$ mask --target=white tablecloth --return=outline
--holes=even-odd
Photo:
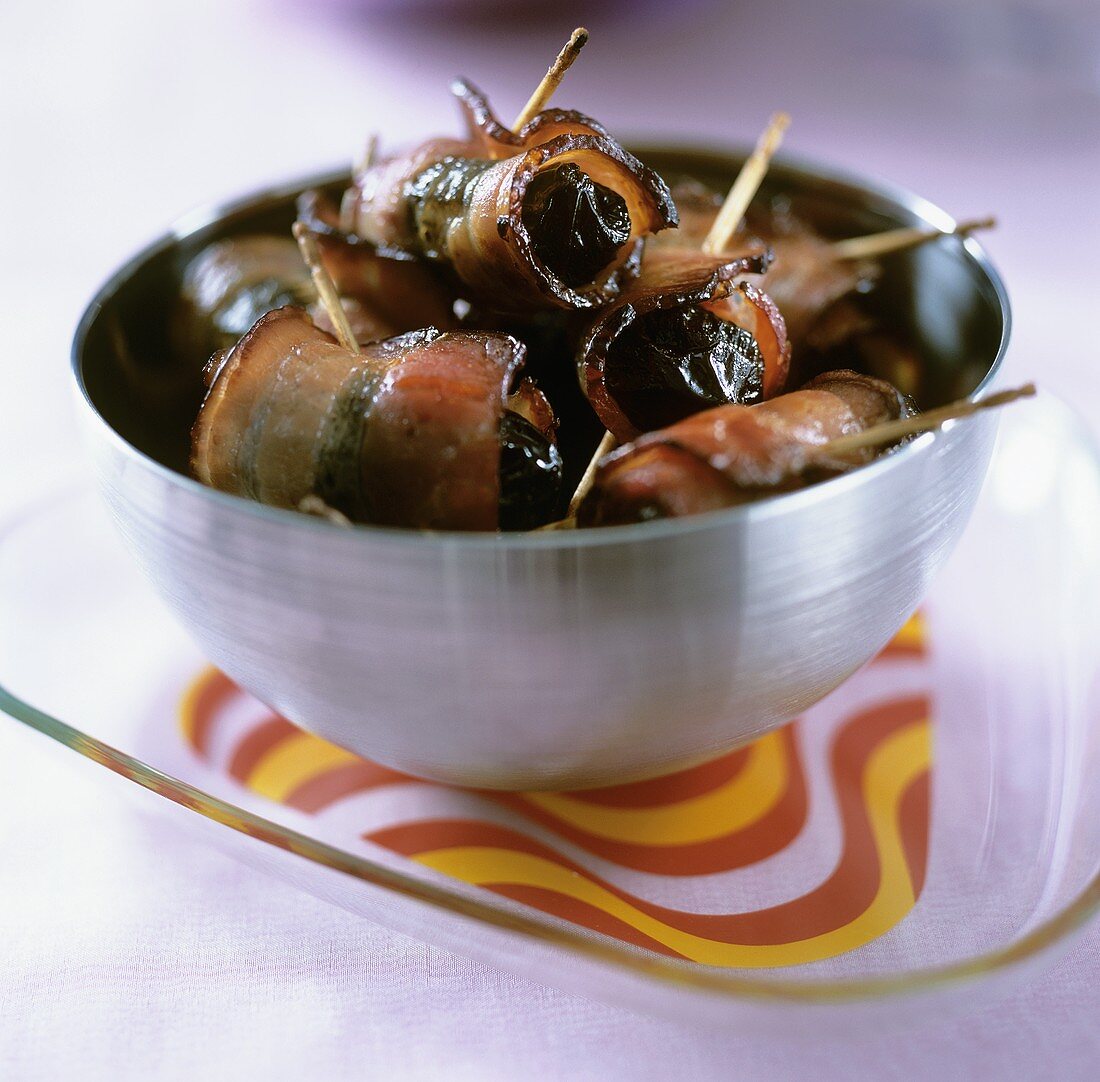
[[[203,849],[135,813],[96,767],[0,717],[0,1078],[685,1077],[1095,1077],[1100,1070],[1100,933],[1093,929],[1064,961],[1006,1001],[943,1019],[940,1024],[815,1050],[792,1040],[739,1039],[645,1018],[543,988],[390,934]],[[80,458],[68,408],[68,340],[83,301],[105,272],[187,207],[348,158],[369,129],[395,140],[449,127],[448,76],[467,72],[492,93],[506,114],[519,106],[574,19],[513,14],[474,25],[453,15],[365,18],[347,4],[104,1],[59,6],[12,1],[0,13],[0,202],[4,215],[5,348],[0,353],[0,513],[41,490]],[[901,3],[715,5],[609,5],[588,17],[594,40],[561,93],[619,131],[749,141],[775,107],[793,112],[790,148],[908,184],[961,216],[997,211],[1003,223],[988,245],[1007,275],[1018,318],[1007,378],[1033,376],[1095,416],[1100,402],[1096,314],[1100,225],[1094,192],[1100,169],[1100,16],[1087,0],[987,0],[958,9],[946,0]]]

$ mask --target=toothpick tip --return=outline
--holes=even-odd
[[[789,114],[781,111],[773,114],[757,141],[753,151],[745,161],[707,235],[700,246],[704,253],[713,255],[722,252],[730,243],[767,172],[771,159],[778,149],[790,120]]]
[[[995,216],[991,215],[983,218],[967,220],[957,225],[955,232],[964,236],[968,236],[973,232],[993,229],[997,228],[998,222]]]
[[[305,260],[312,270],[314,264],[319,261],[319,254],[317,248],[316,239],[311,229],[302,220],[296,220],[292,226],[292,233],[299,246]]]
[[[523,109],[512,124],[512,131],[518,131],[545,107],[567,71],[576,59],[589,37],[587,29],[579,26],[572,33],[567,43],[561,50]]]

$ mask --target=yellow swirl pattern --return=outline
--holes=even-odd
[[[668,806],[634,808],[602,807],[573,797],[566,793],[542,792],[524,794],[524,800],[550,813],[557,819],[597,836],[618,841],[641,842],[649,846],[685,845],[706,841],[740,830],[764,816],[779,801],[787,787],[789,769],[781,737],[776,733],[770,733],[756,741],[749,750],[749,757],[743,769],[727,783],[712,791]]]
[[[534,855],[493,847],[456,847],[420,853],[414,859],[436,871],[479,886],[514,884],[555,891],[604,911],[688,959],[706,965],[743,968],[761,968],[802,964],[831,957],[868,943],[895,926],[912,908],[915,898],[899,827],[899,805],[908,786],[930,767],[931,757],[930,726],[920,721],[900,730],[873,752],[863,776],[862,791],[870,819],[880,866],[880,883],[872,904],[854,920],[829,932],[804,940],[772,945],[731,944],[708,939],[680,930],[647,914],[606,889],[556,863]]]
[[[326,770],[358,762],[359,758],[352,753],[306,732],[299,732],[279,743],[264,756],[247,778],[246,783],[254,792],[273,800],[282,802],[300,785]]]

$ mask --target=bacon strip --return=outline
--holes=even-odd
[[[841,299],[865,289],[877,279],[881,269],[875,261],[838,259],[831,244],[806,223],[785,212],[777,214],[755,207],[749,214],[747,226],[732,242],[734,247],[754,243],[767,243],[774,253],[774,262],[760,284],[778,307],[785,321],[789,338],[798,352],[816,331],[818,324]],[[672,189],[680,217],[680,229],[662,234],[653,243],[661,247],[698,247],[709,232],[723,201],[720,194],[696,182],[679,182]]]
[[[757,287],[738,279],[745,274],[765,274],[772,256],[766,249],[736,258],[708,256],[697,250],[667,246],[648,253],[642,275],[625,290],[622,296],[599,314],[582,337],[577,356],[578,373],[583,390],[606,428],[622,443],[641,435],[638,425],[630,419],[630,403],[619,399],[608,378],[610,355],[622,336],[639,318],[658,309],[690,311],[699,307],[752,333],[764,359],[760,379],[762,397],[769,398],[781,392],[786,382],[790,353],[784,321],[773,301]],[[697,409],[704,410],[713,404],[700,396]],[[669,416],[666,424],[678,418]]]
[[[505,126],[494,113],[485,94],[467,79],[455,79],[451,87],[466,125],[468,141],[472,150],[472,155],[497,160],[505,158],[561,135],[587,134],[611,138],[609,132],[597,121],[579,111],[550,108],[542,111],[516,132]]]
[[[805,342],[817,324],[838,301],[868,287],[880,274],[879,265],[867,260],[857,261],[836,259],[831,244],[804,226],[797,230],[771,240],[776,253],[775,263],[762,283],[783,314],[791,340],[799,344]]]
[[[398,252],[387,252],[339,227],[339,207],[321,191],[307,191],[298,199],[298,217],[316,237],[323,265],[333,280],[357,340],[363,344],[380,340],[423,327],[450,329],[458,325],[453,311],[454,293],[433,265]],[[316,303],[309,310],[315,322],[325,330],[333,330],[323,305]]]
[[[524,378],[507,400],[507,409],[523,417],[552,442],[556,439],[557,421],[552,406],[543,391],[529,378]]]
[[[192,432],[192,470],[202,483],[275,506],[296,508],[306,496],[315,496],[355,521],[411,528],[491,531],[498,526],[500,429],[507,391],[524,358],[524,346],[510,336],[479,332],[441,332],[431,327],[376,343],[357,356],[339,345],[300,309],[286,307],[264,315],[230,353],[215,376]]]
[[[290,238],[256,234],[225,239],[208,245],[190,261],[184,271],[178,308],[174,315],[172,332],[174,343],[181,357],[200,365],[215,351],[231,347],[264,311],[286,304],[310,304],[316,295],[309,273],[294,242]]]
[[[825,458],[814,450],[827,442],[912,412],[906,398],[887,382],[846,370],[823,374],[804,388],[753,406],[727,405],[702,412],[661,431],[653,432],[611,453],[601,462],[593,487],[577,515],[579,524],[587,526],[610,525],[695,514],[732,506],[766,495],[802,487],[818,477],[848,470],[872,457],[869,451],[845,459]]]
[[[554,109],[541,112],[517,133],[510,132],[494,116],[483,94],[461,80],[453,86],[469,128],[466,140],[432,140],[404,155],[374,164],[358,175],[344,199],[358,235],[385,250],[396,250],[442,263],[454,273],[469,299],[500,311],[525,312],[534,309],[583,309],[607,304],[638,272],[643,237],[677,223],[675,207],[665,182],[617,144],[597,122],[579,113]],[[570,163],[623,198],[631,216],[631,236],[595,280],[577,289],[567,284],[540,260],[521,213],[526,190],[538,172]]]

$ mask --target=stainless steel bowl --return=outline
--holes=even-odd
[[[74,369],[101,486],[122,531],[159,592],[217,666],[289,719],[343,746],[413,774],[471,786],[517,789],[595,786],[669,771],[742,743],[791,719],[833,689],[886,643],[917,605],[964,528],[988,466],[996,422],[985,415],[927,436],[856,472],[803,491],[697,518],[581,532],[507,536],[416,533],[375,528],[346,529],[206,489],[183,473],[188,429],[200,396],[197,372],[172,360],[169,318],[183,265],[201,246],[226,235],[289,227],[298,191],[341,180],[327,174],[190,217],[116,273],[92,301],[75,336]],[[1010,315],[1003,285],[976,243],[950,239],[892,258],[875,300],[886,319],[913,332],[928,366],[927,404],[983,389],[995,372],[1007,342]],[[909,193],[790,162],[773,166],[767,188],[790,197],[796,210],[838,236],[922,222],[950,229],[948,215]],[[725,184],[740,166],[741,155],[641,148],[640,154],[665,174],[680,172]]]

